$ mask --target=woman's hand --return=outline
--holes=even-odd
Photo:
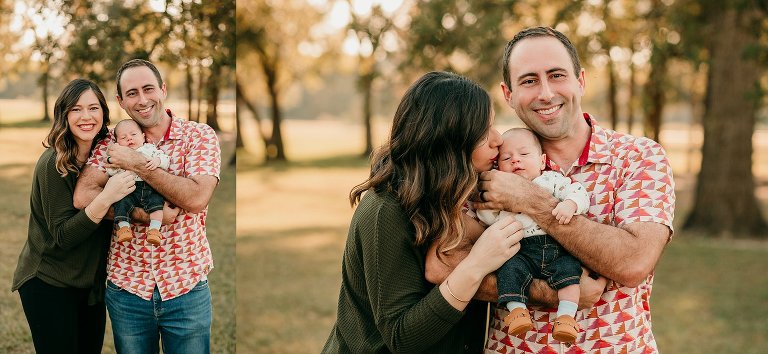
[[[490,225],[477,240],[469,254],[465,260],[473,263],[482,272],[483,276],[497,270],[503,263],[516,254],[520,247],[519,242],[523,238],[522,225],[511,214]]]
[[[109,178],[101,194],[103,194],[106,200],[111,204],[115,203],[135,190],[135,173],[128,171],[123,171]]]

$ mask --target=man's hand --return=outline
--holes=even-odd
[[[591,273],[588,269],[582,267],[582,273],[579,284],[580,292],[578,307],[580,309],[590,309],[600,299],[607,285],[607,279],[595,273]],[[558,295],[557,291],[550,287],[546,281],[541,279],[533,279],[530,286],[529,291],[530,296],[529,305],[539,308],[557,308],[559,303]]]
[[[174,223],[181,210],[180,208],[176,206],[171,204],[167,201],[164,201],[162,225],[168,225]],[[132,222],[147,224],[149,224],[151,220],[149,214],[142,208],[137,207],[132,210],[131,214],[131,218]]]
[[[175,221],[176,218],[179,214],[181,210],[180,208],[176,206],[171,204],[167,201],[164,201],[163,216],[163,220],[162,224],[166,225],[171,224]]]
[[[607,285],[608,279],[595,273],[591,274],[589,270],[583,267],[582,268],[582,274],[580,280],[580,286],[579,309],[587,309],[593,307],[595,303],[599,300]]]
[[[542,187],[537,186],[530,181],[521,176],[511,173],[495,170],[481,172],[478,187],[484,202],[473,203],[474,209],[496,209],[505,210],[515,213],[524,211],[524,204],[534,197],[534,192],[545,192]]]
[[[565,201],[559,202],[555,208],[553,209],[552,214],[558,221],[560,225],[568,224],[573,216],[577,209],[577,204],[573,200],[567,199]]]
[[[116,144],[110,144],[107,149],[108,162],[105,166],[111,168],[118,168],[131,171],[136,172],[145,167],[147,163],[146,157],[142,154],[130,148]]]

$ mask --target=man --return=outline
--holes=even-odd
[[[530,298],[543,306],[532,311],[534,329],[518,337],[508,335],[503,320],[509,311],[498,307],[493,315],[486,350],[502,352],[595,352],[602,348],[618,352],[659,352],[651,329],[649,304],[654,268],[671,236],[675,196],[671,169],[663,148],[655,142],[602,128],[592,116],[582,111],[581,100],[585,86],[585,75],[573,45],[562,33],[550,28],[536,27],[521,31],[507,45],[503,60],[504,81],[501,85],[506,102],[523,122],[538,135],[547,158],[547,168],[562,173],[585,186],[590,195],[591,204],[586,217],[575,216],[569,224],[561,225],[551,213],[558,201],[549,193],[516,174],[491,171],[482,173],[480,179],[481,201],[473,206],[479,209],[503,209],[527,214],[588,268],[610,280],[602,291],[603,279],[594,280],[582,275],[582,310],[575,316],[581,329],[573,346],[553,340],[550,326],[556,313],[552,309],[557,306],[556,293],[543,281],[535,279],[530,290]],[[447,274],[447,266],[434,258],[429,260],[427,278],[433,282]],[[476,296],[487,299],[496,295],[492,281]],[[465,250],[449,257],[451,265],[464,257]],[[598,300],[592,295],[596,288],[602,290]]]
[[[149,220],[147,214],[135,209],[132,218],[140,223],[131,224],[136,237],[131,242],[118,242],[113,234],[107,269],[107,287],[105,298],[112,325],[116,348],[119,353],[157,353],[160,338],[165,353],[209,353],[211,318],[211,296],[206,277],[214,265],[206,234],[205,223],[208,203],[219,180],[221,162],[218,138],[209,126],[177,118],[163,106],[168,91],[158,70],[151,62],[135,59],[125,63],[117,72],[117,100],[126,113],[140,125],[147,139],[171,158],[168,170],[147,168],[147,159],[141,154],[127,147],[105,142],[98,145],[79,179],[75,195],[75,207],[83,207],[101,190],[108,180],[106,167],[120,168],[134,172],[164,197],[167,202],[178,207],[181,211],[166,207],[164,220],[173,219],[162,228],[162,243],[157,247],[146,242],[146,224]]]

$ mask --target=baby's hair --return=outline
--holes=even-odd
[[[124,123],[131,122],[135,124],[138,128],[138,123],[137,123],[132,119],[123,119],[116,124],[114,128],[115,136],[117,133],[117,131],[120,126]]]
[[[507,137],[513,133],[523,131],[527,132],[533,137],[535,142],[538,149],[539,154],[543,153],[543,150],[538,136],[531,129],[522,127],[517,127],[509,129],[502,134],[502,139],[506,139]]]
[[[124,122],[127,124],[127,122],[130,122],[137,126],[140,130],[140,126],[134,120],[129,118],[130,119],[124,119],[118,122],[115,126],[113,130],[113,134],[115,139],[117,139],[118,129]]]

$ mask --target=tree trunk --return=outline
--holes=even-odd
[[[206,123],[217,132],[221,131],[218,121],[218,110],[217,110],[220,87],[221,66],[216,63],[211,65],[209,78],[207,82],[206,96],[207,106]]]
[[[757,45],[754,31],[750,30],[747,24],[760,14],[753,10],[745,10],[740,15],[735,8],[728,8],[712,17],[713,31],[710,44],[710,64],[703,122],[704,134],[701,169],[698,178],[693,209],[684,225],[684,229],[724,238],[751,235],[766,238],[768,229],[760,211],[754,192],[754,179],[751,168],[753,148],[752,140],[759,97],[758,93],[759,63],[753,58],[746,58],[745,54],[750,47]]]
[[[267,149],[267,161],[287,161],[284,148],[281,129],[282,115],[279,104],[279,93],[274,85],[269,85],[269,89],[271,105],[272,121],[272,132]]]
[[[661,122],[661,117],[665,103],[664,86],[664,77],[666,76],[667,56],[665,49],[654,45],[652,50],[651,65],[651,71],[645,89],[645,97],[647,109],[644,124],[644,135],[658,142]]]
[[[194,101],[193,82],[193,77],[192,72],[191,63],[187,62],[185,71],[186,79],[186,84],[185,82],[187,98],[188,110],[187,118],[191,120],[193,117],[193,105]]]
[[[269,64],[262,62],[262,69],[265,75],[267,84],[267,89],[270,97],[272,124],[272,134],[268,140],[266,152],[266,162],[277,161],[287,161],[284,149],[281,126],[282,120],[282,113],[280,108],[280,104],[277,73],[278,71],[277,59]]]
[[[205,75],[206,71],[203,67],[199,67],[198,74],[197,98],[197,105],[194,119],[191,116],[190,119],[196,122],[200,122],[201,110],[202,101],[203,97],[203,93],[205,85]]]
[[[44,109],[42,121],[47,122],[51,121],[49,105],[49,89],[48,91],[49,83],[49,65],[46,64],[46,68],[42,75],[40,80],[42,89],[42,98],[44,106]]]
[[[261,124],[261,118],[258,111],[253,103],[246,98],[239,81],[236,80],[236,97],[238,112],[240,107],[244,105],[253,115],[256,121],[257,125],[257,132],[260,138],[263,142],[266,148],[269,143],[268,139],[263,130]]]
[[[362,156],[368,158],[373,151],[372,134],[372,90],[373,76],[371,73],[361,77],[361,88],[363,95],[363,116],[365,133],[365,147]]]
[[[373,82],[376,77],[376,60],[374,56],[375,50],[378,44],[378,38],[371,38],[374,47],[374,51],[369,56],[358,55],[358,88],[363,97],[362,115],[364,127],[364,150],[360,156],[368,158],[373,151],[372,134],[372,88]]]
[[[236,141],[235,150],[239,149],[244,147],[244,143],[241,132],[242,130],[241,120],[240,113],[240,107],[244,105],[242,96],[241,89],[239,82],[236,77],[236,104],[235,108],[236,128],[235,126]]]

